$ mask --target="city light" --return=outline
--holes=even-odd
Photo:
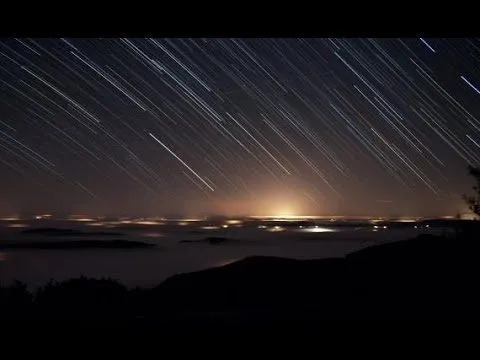
[[[310,227],[298,229],[297,231],[300,232],[314,233],[331,232],[335,232],[336,230],[334,229],[322,227],[316,226],[312,227]]]

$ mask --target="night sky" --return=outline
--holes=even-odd
[[[480,39],[73,39],[0,39],[0,214],[47,213],[106,215],[210,215],[330,215],[423,216],[452,215],[467,210],[460,196],[472,186],[465,166],[480,163]]]

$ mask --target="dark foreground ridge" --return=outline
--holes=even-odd
[[[156,245],[154,244],[146,243],[138,241],[133,241],[119,239],[115,240],[75,240],[53,241],[36,241],[28,242],[24,241],[18,242],[0,242],[0,250],[27,249],[82,249],[97,248],[120,249],[142,248],[153,247]]]
[[[154,288],[129,290],[116,281],[81,278],[58,283],[50,283],[31,294],[19,283],[0,290],[0,310],[2,319],[14,324],[45,326],[56,324],[80,326],[116,326],[132,328],[154,327],[168,330],[200,328],[239,327],[282,325],[306,326],[318,324],[328,320],[476,319],[480,319],[480,294],[478,284],[480,265],[478,258],[479,245],[476,241],[432,236],[421,236],[416,239],[371,247],[351,254],[344,258],[303,261],[283,258],[251,257],[225,266],[192,273],[173,276]]]

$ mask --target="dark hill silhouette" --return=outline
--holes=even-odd
[[[436,236],[421,236],[416,239],[374,246],[350,254],[343,258],[315,260],[300,260],[266,257],[251,257],[217,268],[173,276],[154,288],[128,290],[112,280],[79,279],[56,284],[49,284],[32,296],[20,283],[0,290],[0,314],[12,322],[43,324],[58,322],[72,324],[138,327],[152,326],[166,329],[207,328],[272,325],[276,324],[302,326],[317,324],[327,320],[352,319],[363,320],[388,319],[392,320],[419,319],[480,319],[480,293],[477,286],[480,269],[478,258],[479,242]]]

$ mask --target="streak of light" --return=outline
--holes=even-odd
[[[461,79],[465,82],[473,89],[479,94],[480,94],[480,91],[469,81],[468,81],[462,74]]]
[[[179,157],[165,145],[157,138],[152,134],[150,132],[149,135],[163,147],[173,156],[193,174],[213,192],[215,190],[199,175],[189,166]]]
[[[434,53],[436,53],[435,49],[433,49],[433,48],[427,41],[422,38],[419,39],[423,42],[421,43],[423,43]]]

